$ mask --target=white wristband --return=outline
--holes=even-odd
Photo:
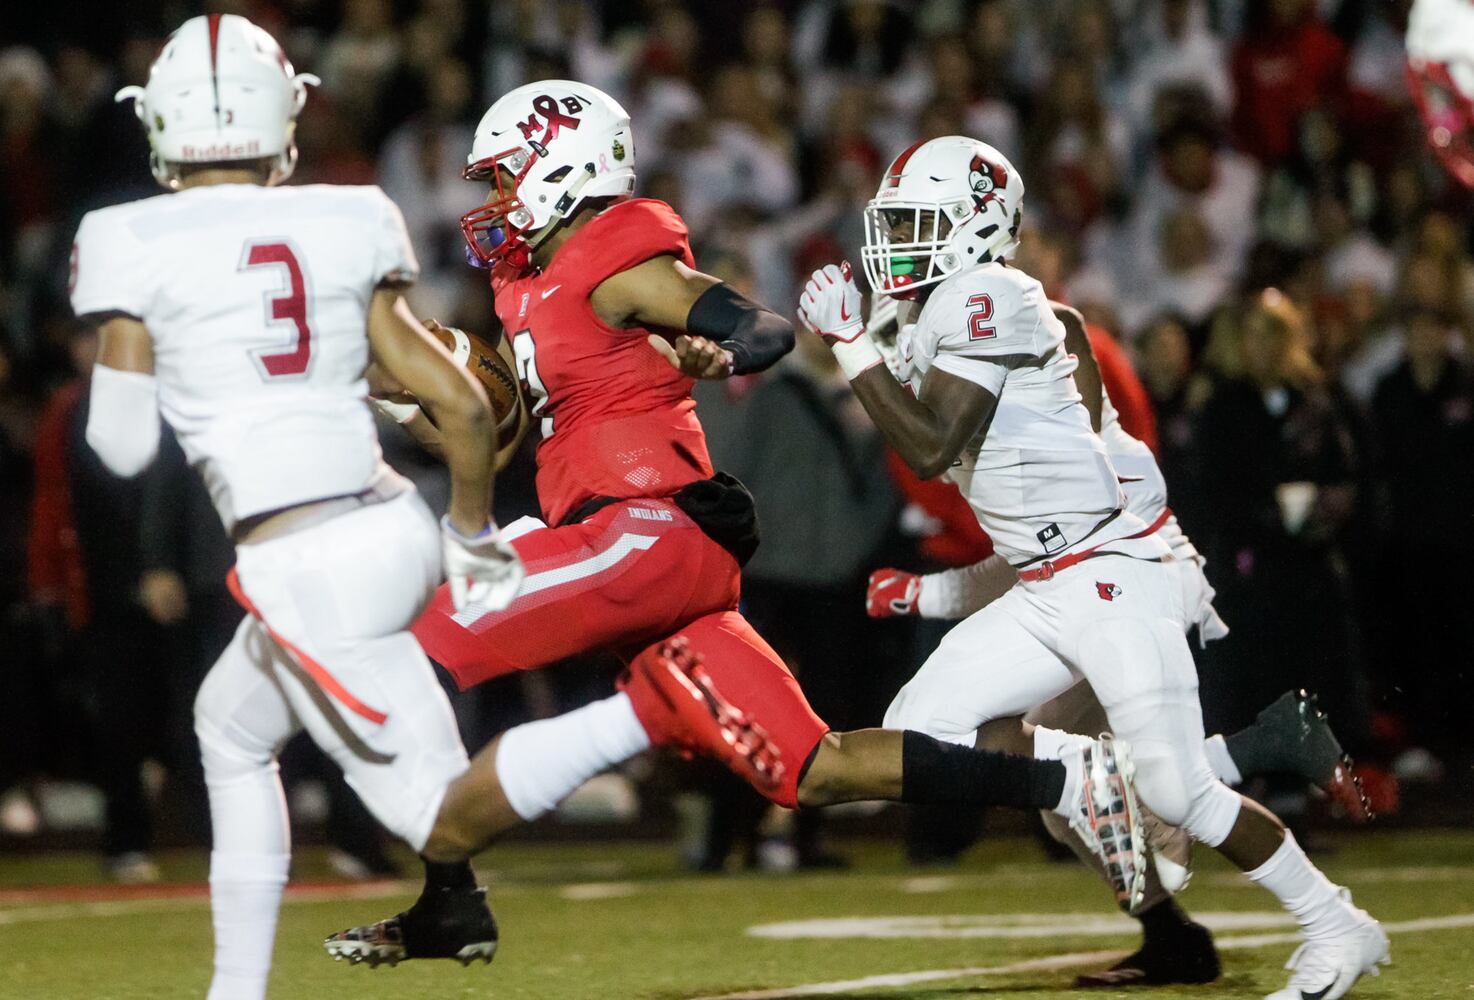
[[[877,365],[885,364],[883,356],[869,337],[861,335],[852,341],[836,341],[830,345],[835,356],[847,378],[852,381],[865,371]]]
[[[385,399],[371,397],[370,401],[374,407],[400,424],[405,424],[412,420],[420,411],[418,403],[400,403]]]

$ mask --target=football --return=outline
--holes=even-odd
[[[519,381],[515,373],[496,348],[482,338],[456,328],[427,323],[430,332],[452,353],[455,360],[465,366],[484,386],[497,421],[499,444],[504,445],[514,437],[521,421],[524,404]]]

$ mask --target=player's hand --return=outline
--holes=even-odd
[[[837,343],[851,343],[864,334],[865,326],[861,313],[861,294],[855,281],[851,265],[847,261],[839,265],[827,265],[813,273],[800,298],[798,317],[807,328],[818,334],[831,346]]]
[[[458,611],[471,604],[494,612],[506,608],[516,596],[524,575],[524,569],[515,549],[501,539],[495,524],[488,524],[481,534],[473,538],[464,537],[446,517],[441,521],[444,565],[454,607]]]
[[[139,586],[139,601],[151,619],[160,625],[169,626],[182,621],[188,613],[188,601],[186,588],[183,580],[177,572],[167,569],[151,569],[142,575]]]
[[[728,377],[733,373],[734,360],[731,352],[705,337],[686,335],[678,336],[673,343],[658,335],[652,333],[648,338],[648,344],[666,358],[672,366],[688,377],[700,379],[720,379]]]
[[[866,597],[866,609],[868,617],[879,618],[916,615],[922,577],[898,569],[884,568],[873,572],[869,579]]]

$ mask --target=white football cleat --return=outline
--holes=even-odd
[[[1104,733],[1100,738],[1081,746],[1081,781],[1076,801],[1072,805],[1068,822],[1084,843],[1100,860],[1117,895],[1118,903],[1127,913],[1135,913],[1144,898],[1147,850],[1134,788],[1134,764],[1128,744]]]
[[[1265,1000],[1336,1000],[1346,994],[1363,974],[1379,975],[1379,966],[1390,962],[1390,948],[1387,936],[1377,921],[1360,909],[1354,909],[1355,923],[1344,932],[1330,937],[1308,940],[1296,950],[1286,965],[1293,973],[1286,987],[1267,996]],[[1343,888],[1342,894],[1349,906],[1350,894]]]

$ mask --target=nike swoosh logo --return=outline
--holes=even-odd
[[[1305,1000],[1324,1000],[1332,987],[1328,986],[1313,993],[1301,990],[1301,997]]]
[[[559,284],[545,290],[540,293],[541,299],[545,300],[558,290],[562,286]]]
[[[849,318],[844,304],[841,304],[840,314],[840,318],[842,322],[847,322]]]

